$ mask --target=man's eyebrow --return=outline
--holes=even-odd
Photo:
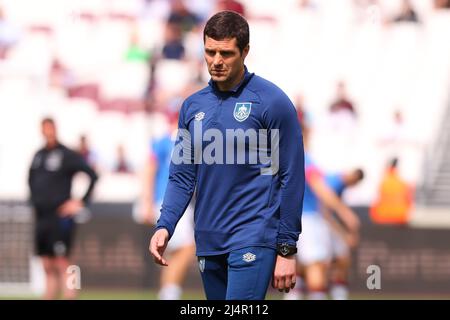
[[[205,51],[209,51],[214,52],[219,51],[221,53],[232,53],[235,51],[231,49],[218,49],[205,47]]]

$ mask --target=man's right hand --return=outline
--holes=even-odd
[[[164,252],[167,246],[167,245],[169,238],[169,234],[167,230],[168,229],[162,228],[156,231],[152,237],[150,241],[149,250],[152,255],[154,258],[155,263],[156,263],[163,266],[168,266],[167,262],[163,257]]]

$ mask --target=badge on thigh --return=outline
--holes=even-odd
[[[249,252],[243,255],[243,261],[248,262],[248,263],[254,261],[255,261],[256,257],[256,255],[250,252]]]
[[[200,273],[201,271],[203,274],[205,267],[205,259],[204,257],[200,257],[198,261]]]

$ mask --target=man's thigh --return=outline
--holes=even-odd
[[[274,269],[276,258],[276,253],[275,249],[260,247],[248,247],[231,252],[228,257],[228,281],[226,297],[227,300],[264,300]]]
[[[199,268],[206,297],[209,300],[225,300],[227,289],[228,272],[227,257],[227,253],[222,255],[201,257],[198,257]]]

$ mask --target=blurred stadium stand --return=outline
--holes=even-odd
[[[306,112],[313,125],[313,153],[319,165],[327,171],[342,171],[358,166],[365,170],[366,178],[361,185],[345,193],[345,200],[353,206],[366,207],[373,202],[382,173],[393,148],[400,159],[402,176],[417,188],[417,203],[411,226],[450,227],[450,130],[449,126],[450,116],[450,10],[437,8],[431,0],[411,1],[420,19],[419,23],[394,23],[389,21],[400,11],[401,0],[358,1],[346,0],[297,1],[245,0],[244,4],[251,31],[251,48],[247,64],[249,70],[269,79],[285,90],[294,102],[300,94],[305,100]],[[147,156],[150,140],[164,132],[167,125],[162,114],[179,106],[179,101],[206,83],[208,75],[202,60],[201,24],[214,10],[217,1],[185,1],[187,8],[198,15],[202,21],[191,30],[183,33],[184,59],[166,59],[161,55],[167,34],[166,23],[171,10],[169,0],[39,0],[0,0],[4,15],[0,21],[0,54],[0,203],[23,202],[28,198],[27,172],[33,153],[40,147],[39,124],[42,117],[50,115],[57,120],[61,142],[76,149],[80,135],[86,135],[95,154],[100,178],[94,200],[99,203],[131,204],[139,195],[139,173]],[[348,93],[357,111],[356,121],[342,130],[331,125],[333,120],[328,109],[334,98],[334,89],[339,81],[345,81]],[[405,116],[405,135],[397,140],[389,141],[389,122],[397,109]],[[118,145],[124,146],[132,171],[131,175],[113,173]],[[83,188],[83,177],[77,180],[74,192]],[[123,213],[131,218],[131,211]]]

